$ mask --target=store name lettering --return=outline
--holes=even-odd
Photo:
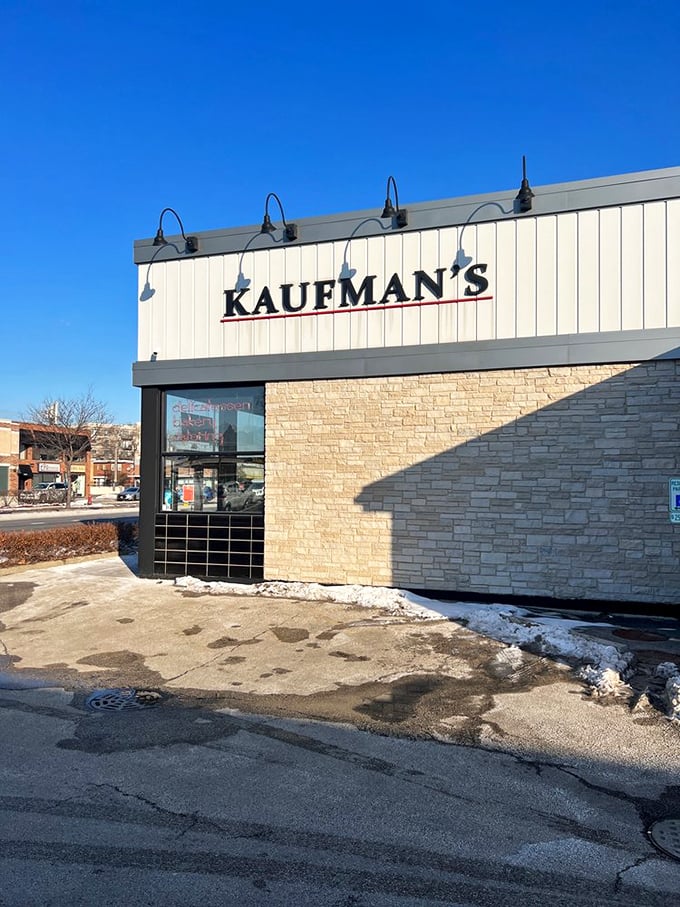
[[[248,401],[218,402],[213,403],[209,400],[202,403],[194,401],[186,403],[175,403],[172,408],[173,412],[187,413],[225,411],[246,410],[252,410],[252,403]]]
[[[394,273],[384,287],[376,287],[377,275],[367,275],[357,287],[351,278],[332,279],[280,285],[275,295],[266,285],[261,291],[251,308],[252,298],[248,298],[249,288],[238,290],[225,290],[225,309],[223,320],[246,317],[262,317],[309,312],[336,311],[357,307],[401,305],[409,303],[416,304],[429,298],[442,301],[445,293],[444,274],[449,269],[437,268],[433,275],[419,269],[413,273],[413,295],[409,296],[398,274]],[[487,269],[487,264],[472,264],[465,270],[463,277],[466,284],[464,294],[467,299],[480,296],[490,286],[487,278],[483,276]]]

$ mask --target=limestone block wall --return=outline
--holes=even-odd
[[[668,522],[668,478],[679,476],[680,363],[670,360],[654,362],[268,384],[267,389],[265,578],[397,586],[482,593],[651,602],[680,602],[680,526]]]

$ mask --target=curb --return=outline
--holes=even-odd
[[[103,552],[98,554],[94,554],[34,563],[18,565],[12,567],[0,568],[0,576],[4,576],[33,570],[44,569],[57,566],[65,566],[71,564],[79,563],[108,558],[119,558],[122,556],[117,552]]]

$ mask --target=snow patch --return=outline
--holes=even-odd
[[[675,720],[680,720],[680,673],[668,678],[665,689],[665,696],[667,707],[669,717]]]
[[[602,696],[609,695],[614,695],[620,692],[624,686],[621,675],[619,672],[611,668],[598,668],[591,665],[585,665],[578,671],[578,676],[588,684],[597,694]]]
[[[507,668],[513,671],[517,671],[522,665],[524,658],[521,649],[515,645],[511,645],[506,649],[499,651],[492,660],[493,665],[499,668]]]
[[[680,673],[680,671],[675,663],[671,662],[665,662],[657,664],[654,675],[663,679],[668,679]]]
[[[672,662],[664,662],[657,665],[654,675],[666,680],[664,691],[664,695],[668,717],[674,720],[680,720],[680,670],[676,664]]]

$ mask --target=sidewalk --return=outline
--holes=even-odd
[[[6,655],[0,657],[0,688],[25,696],[34,683],[74,691],[74,703],[81,707],[93,689],[126,687],[162,692],[166,706],[196,705],[272,715],[346,722],[379,733],[432,737],[517,751],[547,748],[553,753],[582,753],[636,761],[644,752],[646,764],[680,765],[677,727],[642,699],[632,712],[627,699],[596,700],[566,664],[498,642],[447,619],[427,619],[349,604],[252,595],[209,594],[200,587],[183,588],[170,581],[143,580],[134,575],[135,558],[111,558],[25,571],[0,577],[0,638]],[[680,640],[664,638],[660,659],[680,661]]]
[[[95,511],[105,509],[127,509],[138,510],[138,502],[119,501],[113,496],[92,498],[92,503],[88,503],[87,498],[77,498],[72,501],[69,508],[63,503],[15,503],[5,506],[0,505],[0,515],[9,514],[16,516],[48,512],[58,512],[67,513],[77,511]]]

